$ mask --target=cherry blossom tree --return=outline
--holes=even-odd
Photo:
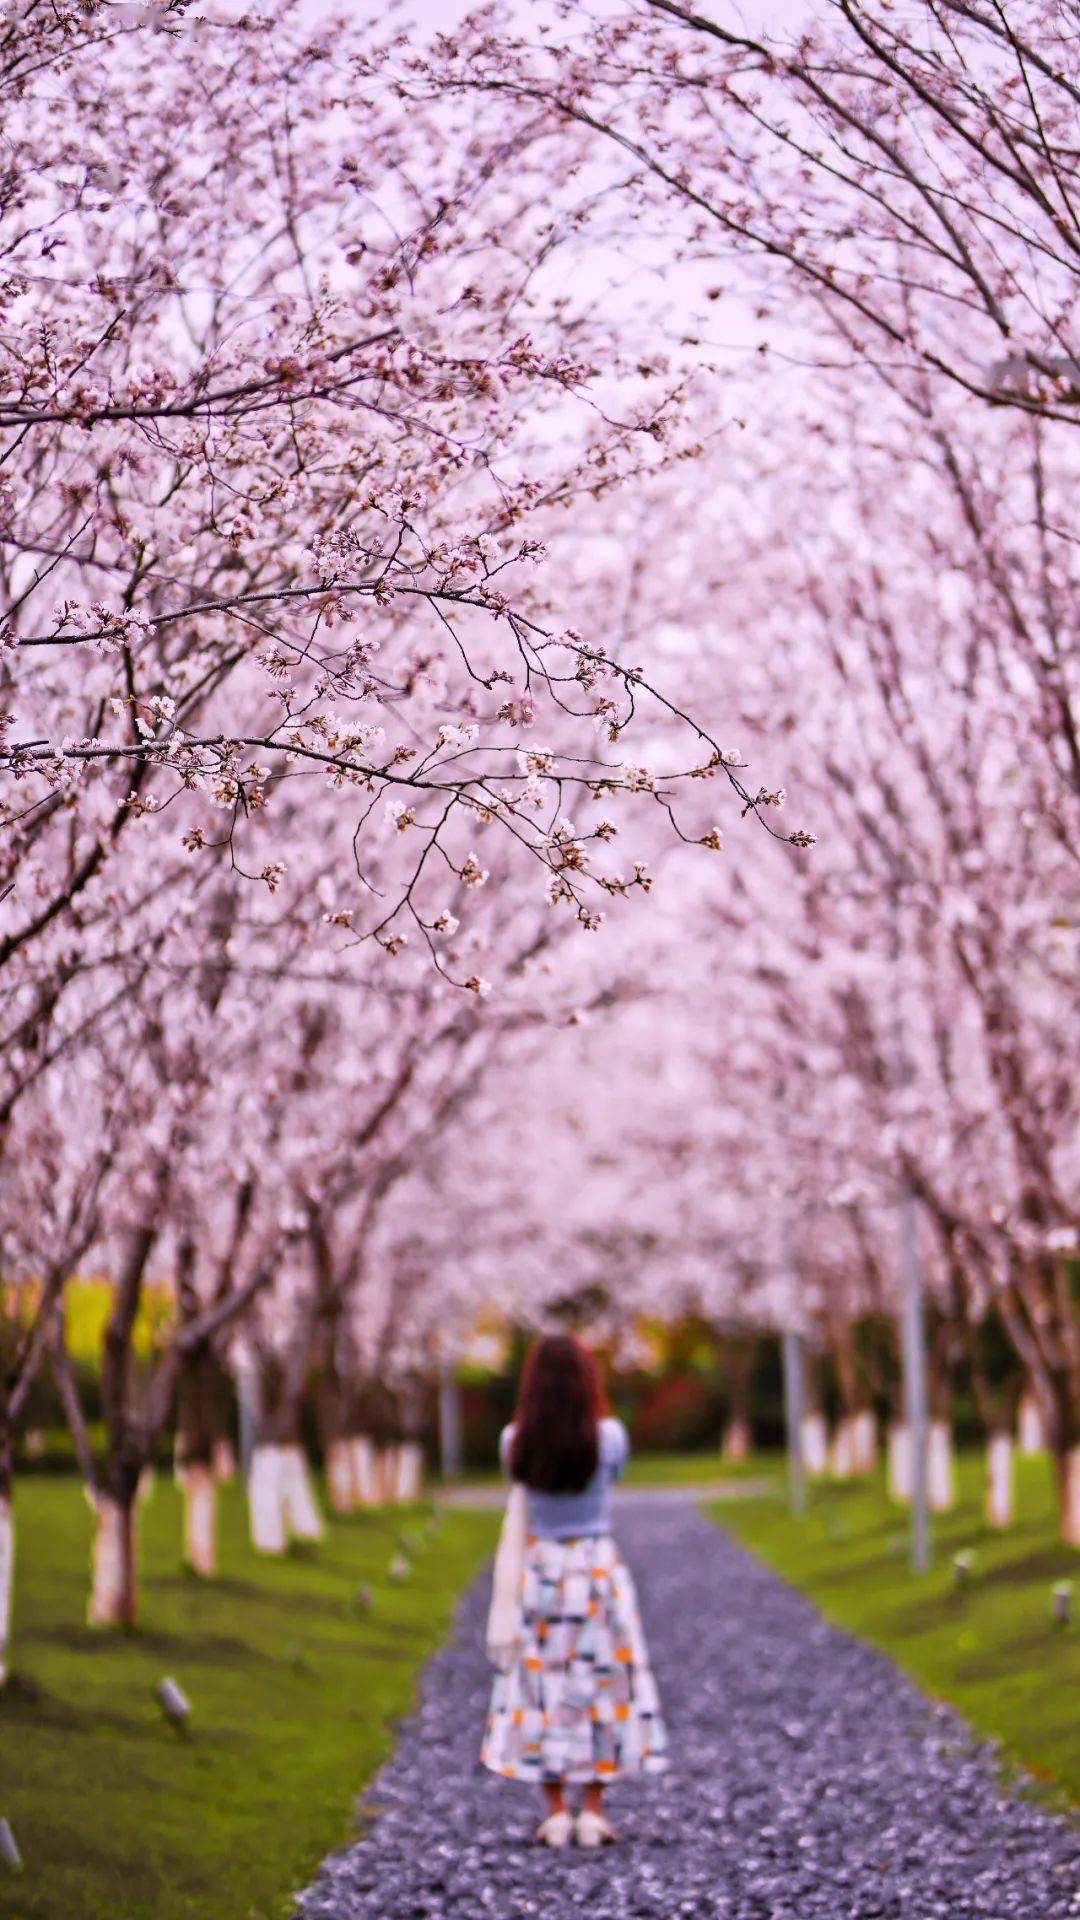
[[[1069,549],[1039,510],[1043,487],[1067,488],[1072,449],[1045,428],[983,416],[979,437],[942,401],[889,414],[875,386],[865,428],[849,385],[845,407],[805,423],[823,449],[812,476],[783,468],[786,545],[771,549],[739,522],[751,548],[730,583],[754,610],[757,645],[743,724],[759,731],[797,724],[825,826],[822,850],[781,891],[766,867],[744,873],[726,919],[725,964],[756,960],[773,1001],[761,1032],[798,1087],[797,1053],[809,1063],[812,1122],[835,1142],[835,1157],[881,1205],[902,1174],[924,1213],[923,1256],[943,1309],[958,1283],[964,1311],[981,1324],[991,1299],[1023,1363],[1040,1381],[1057,1455],[1064,1531],[1071,1538],[1072,1370],[1077,1317],[1070,1296],[1070,1252],[1076,1245],[1075,1120],[1054,1037],[1077,1030],[1074,915],[1076,823],[1071,748],[1075,685],[1060,646],[1069,595]],[[943,1352],[956,1349],[956,1309],[939,1316]],[[783,626],[769,641],[773,608]],[[740,1021],[752,1002],[737,994]],[[784,665],[799,658],[797,684]]]
[[[17,1128],[5,1128],[5,1143],[11,1151],[11,1176],[4,1181],[0,1231],[0,1269],[6,1281],[0,1305],[0,1686],[7,1679],[15,1551],[12,1487],[14,1443],[35,1377],[55,1338],[65,1284],[85,1257],[100,1230],[101,1212],[113,1151],[122,1129],[125,1089],[121,1079],[110,1084],[100,1059],[90,1055],[79,1060],[77,1070],[38,1086],[20,1111]],[[77,1141],[70,1138],[66,1122],[72,1101],[77,1099],[84,1126]],[[13,1277],[25,1280],[23,1285],[10,1286]]]
[[[171,109],[191,130],[182,173],[153,89],[159,41],[139,32],[65,56],[64,111],[91,130],[89,151],[53,161],[57,98],[46,84],[19,101],[19,178],[8,280],[7,533],[11,556],[5,634],[14,718],[3,761],[21,799],[9,808],[8,863],[15,919],[0,959],[11,963],[91,887],[134,820],[168,807],[194,862],[223,843],[234,866],[273,888],[281,870],[265,826],[285,778],[329,779],[352,814],[361,890],[367,881],[363,833],[390,808],[405,857],[393,891],[364,929],[386,943],[400,924],[435,939],[422,882],[432,868],[473,877],[469,840],[479,819],[499,820],[589,924],[588,894],[640,883],[591,872],[595,829],[580,832],[570,864],[547,817],[565,793],[580,793],[589,812],[621,795],[657,798],[638,769],[596,749],[596,726],[612,747],[651,698],[645,667],[611,659],[604,634],[550,629],[529,577],[543,544],[528,522],[661,460],[678,393],[640,354],[616,419],[603,412],[593,355],[613,360],[614,342],[540,299],[518,300],[523,266],[552,242],[526,176],[513,193],[504,167],[494,172],[490,206],[468,135],[368,84],[363,155],[355,154],[347,114],[356,77],[379,72],[379,48],[324,29],[312,37],[290,11],[278,21],[189,34],[174,48],[169,75]],[[674,780],[704,769],[726,776],[722,749],[692,723]],[[566,738],[520,753],[520,731],[552,719]],[[67,854],[47,880],[54,838]]]
[[[445,87],[476,90],[500,119],[510,110],[535,141],[562,123],[589,156],[604,155],[643,224],[658,206],[684,214],[681,255],[713,275],[709,298],[722,298],[734,281],[765,339],[787,333],[782,310],[793,287],[819,304],[849,357],[949,382],[966,395],[1049,419],[1075,421],[1080,379],[1075,327],[1078,247],[1074,127],[1080,74],[1071,22],[1050,0],[1021,0],[1007,9],[960,0],[906,0],[882,5],[829,0],[800,12],[798,23],[752,32],[735,9],[648,0],[638,7],[569,6],[537,35],[508,11],[476,13],[466,30],[403,63],[403,84],[416,99]]]
[[[300,6],[232,22],[52,9],[0,63],[10,153],[0,197],[3,744],[0,748],[0,1278],[0,1666],[10,1617],[12,1443],[36,1369],[51,1364],[98,1515],[91,1618],[135,1622],[138,1483],[175,1415],[188,1564],[215,1570],[215,1464],[238,1385],[253,1426],[251,1532],[267,1552],[323,1529],[300,1438],[314,1406],[333,1508],[413,1493],[433,1375],[463,1350],[482,1310],[531,1326],[578,1308],[613,1349],[646,1317],[700,1316],[727,1338],[733,1443],[745,1418],[746,1358],[763,1329],[804,1336],[812,1390],[804,1441],[835,1474],[870,1469],[878,1404],[891,1402],[893,1489],[910,1496],[911,1452],[899,1401],[900,1211],[913,1227],[928,1300],[934,1503],[949,1501],[955,1379],[969,1376],[987,1429],[990,1520],[1011,1518],[1012,1434],[1021,1387],[1036,1394],[1056,1466],[1063,1536],[1080,1542],[1080,1195],[1075,1077],[1079,749],[1075,631],[1075,55],[1050,7],[826,6],[798,38],[759,38],[661,0],[630,10],[570,8],[538,37],[493,9],[424,48],[349,21],[311,25]],[[63,1287],[91,1261],[113,1288],[103,1361],[106,1455],[95,1462],[62,1332]],[[166,1301],[148,1358],[134,1334],[149,1289]],[[841,1414],[826,1452],[825,1386]]]
[[[949,1500],[948,1410],[957,1365],[968,1367],[989,1321],[1007,1325],[1015,1358],[1039,1385],[1058,1462],[1064,1532],[1071,1534],[1072,1364],[1077,1322],[1070,1291],[1077,1226],[1075,1121],[1058,1039],[1075,1031],[1076,678],[1066,641],[1075,593],[1067,504],[1074,487],[1072,440],[1063,424],[980,410],[941,387],[885,378],[877,367],[793,393],[759,376],[739,403],[757,432],[710,449],[693,515],[682,509],[679,475],[663,475],[626,506],[626,544],[662,523],[666,537],[624,599],[629,645],[638,629],[657,632],[688,673],[724,687],[726,733],[768,777],[770,755],[794,758],[823,830],[821,847],[805,861],[744,860],[732,846],[695,923],[693,887],[681,889],[677,936],[680,973],[705,926],[717,944],[715,981],[688,990],[716,997],[717,1096],[733,1112],[730,1180],[749,1202],[720,1238],[754,1265],[783,1274],[794,1253],[837,1372],[853,1309],[897,1309],[896,1209],[905,1186],[918,1203],[920,1253],[931,1297],[934,1497]],[[768,1244],[759,1194],[787,1191],[786,1247]],[[688,1133],[715,1155],[713,1118],[699,1088]],[[851,1388],[850,1402],[899,1378],[878,1359]],[[983,1395],[994,1459],[1000,1459],[1009,1398],[995,1417]]]
[[[519,882],[583,929],[652,883],[643,858],[607,856],[624,814],[655,832],[716,844],[697,797],[717,781],[750,814],[767,815],[735,757],[652,671],[646,649],[622,653],[586,577],[572,598],[540,563],[576,511],[694,453],[689,367],[564,295],[546,264],[574,238],[537,192],[537,168],[461,100],[402,101],[377,32],[283,8],[273,20],[198,21],[178,6],[117,21],[102,8],[37,10],[3,68],[9,160],[2,188],[4,355],[0,380],[3,730],[0,1145],[6,1158],[37,1111],[104,1062],[123,1098],[88,1216],[16,1339],[7,1399],[16,1411],[47,1348],[85,1459],[88,1447],[54,1314],[65,1275],[92,1247],[116,1277],[104,1370],[108,1456],[94,1483],[101,1542],[96,1618],[134,1617],[135,1487],[179,1392],[190,1558],[209,1564],[207,1476],[230,1328],[260,1296],[280,1298],[325,1246],[324,1193],[288,1179],[289,1206],[272,1206],[261,1168],[289,1174],[290,1131],[313,1104],[329,999],[363,976],[365,1050],[379,1048],[413,979],[391,980],[408,946],[478,1001],[518,955]],[[175,1320],[145,1380],[132,1352],[137,1307],[150,1277],[175,1289]],[[25,1295],[41,1264],[28,1228],[16,1225],[8,1272]],[[355,957],[367,941],[386,957],[381,988]],[[508,908],[486,928],[481,903],[500,889]],[[275,1019],[288,1027],[281,1058],[267,1040]],[[558,165],[571,194],[576,147]],[[458,1030],[434,1000],[430,1020]]]

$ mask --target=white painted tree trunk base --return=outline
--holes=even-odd
[[[187,1465],[183,1485],[185,1528],[184,1556],[186,1565],[201,1576],[212,1577],[216,1572],[216,1515],[217,1483],[213,1466]]]
[[[379,1492],[376,1455],[372,1440],[367,1435],[354,1435],[350,1441],[353,1477],[357,1503],[362,1508],[375,1508],[379,1503]]]
[[[352,1443],[346,1438],[336,1438],[327,1444],[325,1460],[329,1501],[332,1510],[338,1514],[350,1514],[359,1503],[353,1461]]]
[[[829,1469],[832,1476],[841,1479],[851,1478],[855,1470],[855,1461],[853,1421],[845,1417],[839,1421],[834,1433],[829,1454]]]
[[[1064,1542],[1072,1547],[1080,1547],[1080,1447],[1074,1447],[1068,1453],[1063,1464],[1060,1486],[1060,1509],[1061,1535]]]
[[[804,1416],[801,1431],[802,1452],[805,1470],[808,1476],[821,1478],[827,1473],[829,1461],[828,1432],[825,1417],[819,1413],[811,1413]]]
[[[1005,1530],[1014,1523],[1014,1447],[1011,1435],[1002,1433],[991,1434],[987,1449],[987,1488],[986,1515],[989,1526]]]
[[[929,1424],[927,1458],[927,1480],[928,1502],[932,1512],[945,1512],[950,1511],[954,1503],[953,1449],[951,1427],[947,1421],[935,1420]]]
[[[724,1460],[733,1463],[743,1462],[751,1453],[751,1435],[748,1423],[742,1418],[733,1418],[726,1427],[722,1442],[721,1455]]]
[[[1018,1446],[1021,1457],[1031,1457],[1046,1451],[1047,1439],[1042,1411],[1037,1397],[1032,1392],[1025,1392],[1021,1399],[1018,1414]]]
[[[249,1524],[252,1547],[258,1552],[273,1555],[284,1554],[287,1542],[284,1504],[282,1494],[282,1449],[277,1445],[261,1444],[254,1447],[248,1482]]]
[[[891,1499],[900,1504],[910,1503],[912,1496],[913,1479],[910,1434],[905,1423],[894,1423],[889,1427],[887,1445],[887,1472],[889,1492]]]
[[[305,1541],[320,1541],[324,1534],[324,1526],[315,1498],[306,1456],[301,1445],[292,1445],[282,1449],[281,1489],[286,1531],[294,1538]]]
[[[11,1498],[4,1494],[0,1499],[0,1687],[4,1686],[9,1674],[9,1667],[15,1556],[15,1526]]]
[[[852,1423],[853,1469],[857,1475],[868,1475],[873,1473],[877,1467],[878,1447],[877,1423],[873,1412],[865,1410],[856,1415]]]
[[[379,1505],[388,1505],[392,1503],[395,1496],[397,1473],[397,1448],[393,1445],[377,1448],[375,1475]]]
[[[96,1525],[92,1551],[91,1587],[87,1616],[90,1626],[115,1626],[125,1624],[127,1617],[127,1570],[125,1546],[126,1526],[135,1527],[135,1509],[127,1517],[121,1506],[111,1496],[99,1494],[94,1503]]]
[[[422,1495],[423,1467],[423,1453],[420,1444],[415,1441],[407,1441],[397,1449],[396,1497],[401,1504],[412,1504],[418,1502]]]

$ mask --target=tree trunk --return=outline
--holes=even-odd
[[[828,1471],[828,1430],[824,1414],[818,1411],[805,1414],[802,1424],[802,1450],[807,1476],[821,1478]]]
[[[865,1408],[857,1414],[852,1423],[853,1471],[859,1475],[870,1475],[876,1470],[878,1453],[878,1442],[877,1423],[873,1412]]]
[[[913,1483],[911,1437],[906,1422],[894,1421],[889,1425],[887,1450],[888,1460],[887,1472],[890,1497],[899,1504],[907,1504],[912,1500]]]
[[[147,1223],[133,1230],[115,1284],[112,1307],[105,1331],[102,1358],[102,1407],[109,1451],[101,1484],[94,1491],[93,1502],[96,1520],[88,1617],[90,1625],[133,1627],[137,1624],[137,1515],[143,1472],[148,1464],[153,1435],[133,1410],[132,1350],[134,1327],[149,1259],[160,1229]]]
[[[1046,1423],[1046,1439],[1053,1458],[1058,1492],[1061,1535],[1066,1544],[1080,1547],[1080,1327],[1073,1295],[1074,1280],[1068,1262],[1038,1262],[1020,1272],[1014,1290],[1003,1298],[1008,1328],[1028,1369],[1031,1383],[1039,1388],[1039,1404]]]
[[[395,1442],[381,1446],[377,1451],[376,1462],[376,1484],[378,1491],[378,1499],[381,1506],[392,1504],[396,1494],[397,1470],[397,1447]]]
[[[194,1464],[215,1467],[221,1450],[221,1464],[227,1471],[217,1477],[228,1477],[235,1464],[230,1441],[232,1382],[212,1343],[208,1341],[196,1345],[184,1358],[177,1381],[177,1432],[176,1451],[178,1466],[185,1467]]]
[[[350,1514],[359,1503],[353,1460],[353,1444],[347,1437],[336,1437],[325,1443],[325,1462],[329,1500],[332,1510],[338,1514]]]
[[[969,1314],[965,1320],[971,1385],[987,1438],[986,1519],[989,1526],[1002,1531],[1013,1525],[1015,1506],[1015,1454],[1014,1431],[1017,1420],[1021,1373],[1007,1327],[994,1302],[983,1304],[977,1319]]]
[[[1020,1400],[1018,1423],[1018,1449],[1021,1457],[1031,1457],[1046,1451],[1047,1441],[1045,1421],[1038,1397],[1033,1390],[1027,1389]]]
[[[927,1464],[928,1498],[931,1510],[935,1512],[950,1511],[954,1503],[953,1447],[951,1425],[947,1420],[939,1418],[931,1421],[929,1427]]]
[[[869,1389],[856,1347],[854,1325],[846,1316],[833,1322],[830,1337],[830,1345],[840,1399],[840,1415],[832,1444],[830,1470],[836,1478],[845,1478],[872,1472],[876,1463],[876,1425],[868,1398]]]
[[[1055,1454],[1055,1462],[1059,1501],[1060,1529],[1063,1542],[1074,1547],[1080,1547],[1080,1446],[1075,1445]]]
[[[723,1460],[734,1464],[744,1461],[750,1454],[752,1447],[752,1438],[749,1425],[745,1418],[740,1415],[733,1415],[728,1422],[724,1432],[721,1451]]]
[[[228,1434],[232,1394],[231,1381],[211,1340],[195,1345],[185,1357],[178,1380],[177,1477],[184,1491],[184,1564],[202,1577],[212,1578],[217,1572],[216,1536],[217,1484],[236,1466]],[[221,1448],[227,1449],[228,1459],[223,1458]]]
[[[15,1550],[15,1530],[12,1495],[12,1447],[10,1435],[5,1434],[0,1444],[0,1688],[8,1679],[11,1635]]]
[[[1066,1544],[1080,1547],[1080,1371],[1072,1365],[1072,1352],[1068,1350],[1061,1355],[1059,1363],[1047,1371],[1043,1404],[1047,1418],[1047,1438],[1053,1459],[1058,1494],[1061,1537]]]
[[[50,1350],[50,1359],[54,1381],[72,1439],[74,1452],[87,1493],[91,1496],[96,1482],[96,1467],[88,1429],[71,1360],[66,1348],[62,1315],[58,1315]]]
[[[742,1462],[752,1450],[751,1403],[753,1385],[759,1350],[759,1342],[755,1336],[732,1333],[726,1337],[724,1345],[724,1377],[726,1389],[727,1417],[721,1448],[722,1458],[733,1463]]]
[[[840,1418],[835,1429],[829,1453],[829,1471],[834,1478],[843,1479],[850,1478],[855,1470],[854,1430],[854,1421],[846,1415]]]
[[[318,1541],[323,1538],[324,1528],[315,1498],[306,1454],[302,1446],[298,1443],[282,1449],[281,1475],[280,1482],[285,1526],[288,1534],[297,1539],[307,1541]]]
[[[315,1409],[320,1443],[326,1474],[329,1503],[333,1512],[344,1515],[353,1512],[359,1503],[349,1428],[350,1396],[343,1371],[348,1348],[339,1317],[332,1316],[321,1331],[323,1358],[315,1383]]]
[[[235,1448],[231,1439],[223,1435],[216,1439],[213,1446],[212,1465],[215,1480],[220,1484],[232,1482],[237,1477],[238,1465]]]
[[[321,1540],[324,1531],[311,1484],[306,1457],[300,1444],[265,1441],[255,1446],[249,1480],[249,1506],[251,1539],[256,1551],[278,1555],[284,1552],[290,1538],[312,1541]]]
[[[354,1435],[350,1442],[352,1456],[353,1474],[357,1503],[362,1508],[372,1509],[380,1504],[376,1452],[371,1438],[366,1435]]]
[[[249,1511],[252,1544],[258,1552],[279,1555],[285,1552],[290,1536],[320,1538],[321,1528],[309,1487],[305,1487],[306,1465],[300,1445],[302,1395],[307,1368],[296,1367],[294,1355],[290,1364],[275,1357],[265,1358],[261,1368],[258,1395],[260,1417],[249,1477]]]
[[[406,1440],[398,1448],[396,1496],[401,1504],[414,1504],[422,1498],[423,1466],[423,1451],[420,1443],[414,1440]]]
[[[352,1430],[352,1396],[344,1376],[344,1363],[348,1350],[339,1326],[332,1325],[326,1335],[329,1350],[316,1385],[315,1404],[320,1443],[326,1472],[329,1502],[334,1513],[349,1514],[365,1503]]]
[[[251,1544],[257,1552],[275,1555],[284,1554],[287,1543],[285,1512],[282,1491],[282,1461],[284,1449],[274,1443],[259,1443],[254,1446],[248,1482],[249,1521]]]
[[[202,1463],[194,1463],[183,1469],[182,1483],[184,1507],[184,1562],[194,1573],[211,1578],[217,1572],[216,1551],[216,1520],[217,1482],[213,1467]]]
[[[134,1627],[137,1621],[137,1553],[136,1500],[134,1487],[125,1500],[99,1490],[94,1499],[96,1523],[92,1557],[91,1591],[88,1608],[88,1623],[93,1626]]]
[[[1014,1444],[1011,1432],[1000,1428],[989,1436],[987,1451],[987,1489],[986,1514],[988,1525],[998,1529],[1006,1529],[1014,1523]]]

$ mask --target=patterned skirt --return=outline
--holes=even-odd
[[[641,1624],[633,1582],[610,1534],[563,1540],[529,1537],[522,1579],[520,1632],[509,1671],[496,1675],[481,1756],[484,1765],[506,1778],[527,1781],[603,1782],[621,1774],[662,1772],[667,1766],[666,1736]]]

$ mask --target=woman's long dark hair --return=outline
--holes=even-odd
[[[537,1340],[528,1353],[521,1378],[510,1462],[512,1477],[534,1490],[551,1493],[582,1492],[595,1472],[599,1461],[598,1423],[606,1407],[597,1363],[578,1341],[568,1334],[551,1334]]]

